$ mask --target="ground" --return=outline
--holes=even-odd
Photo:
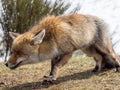
[[[93,73],[92,70],[94,68],[95,64],[94,60],[92,58],[84,57],[73,57],[68,63],[68,64],[63,67],[60,72],[59,78],[54,82],[54,84],[47,85],[43,85],[42,83],[43,77],[44,75],[48,75],[50,71],[50,61],[46,61],[41,63],[32,65],[28,65],[22,66],[14,70],[11,70],[6,67],[2,64],[0,66],[0,90],[120,90],[120,73],[114,71],[116,70],[114,69],[98,73]]]

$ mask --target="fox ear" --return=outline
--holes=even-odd
[[[13,40],[20,35],[19,33],[9,32],[9,35]]]
[[[43,29],[43,30],[35,35],[31,43],[31,45],[36,45],[41,44],[45,35],[45,29]]]

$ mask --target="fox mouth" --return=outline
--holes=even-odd
[[[19,65],[23,62],[21,61],[19,62],[9,68],[11,69],[15,69],[19,66],[21,66]]]

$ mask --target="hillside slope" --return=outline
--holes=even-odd
[[[90,71],[94,68],[95,62],[91,59],[93,58],[87,58],[89,57],[83,58],[78,57],[74,57],[69,61],[70,62],[61,69],[59,78],[51,85],[42,85],[43,76],[49,74],[50,66],[50,61],[47,61],[42,63],[31,65],[26,65],[16,69],[17,70],[10,70],[3,65],[0,65],[0,90],[2,89],[3,90],[119,90],[120,88],[120,73],[115,72],[115,69],[110,70],[99,73],[94,73]]]

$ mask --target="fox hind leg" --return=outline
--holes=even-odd
[[[93,72],[100,72],[101,71],[103,66],[102,61],[102,56],[100,54],[96,53],[95,55],[94,53],[94,60],[96,61],[96,65],[94,69],[93,68]]]
[[[110,56],[113,60],[115,63],[116,71],[120,71],[120,60],[118,56],[113,49],[111,45],[107,46],[103,45],[105,44],[100,44],[96,46],[98,47],[97,48],[103,53],[107,56]]]
[[[97,52],[95,47],[93,46],[95,45],[90,45],[92,46],[82,49],[82,51],[88,56],[93,57],[96,62],[96,65],[94,69],[93,68],[93,72],[97,72],[101,71],[102,65],[102,58],[101,54],[100,54]]]

